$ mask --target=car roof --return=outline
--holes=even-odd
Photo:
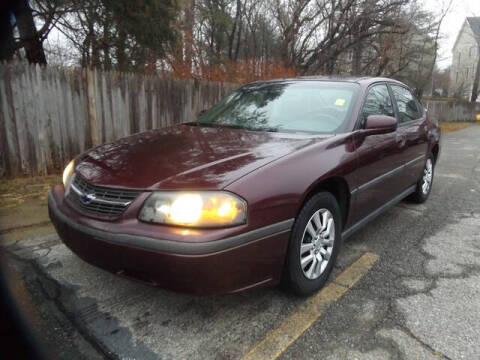
[[[385,81],[386,82],[392,82],[404,85],[406,85],[397,80],[391,78],[381,77],[359,76],[299,76],[301,77],[289,78],[283,78],[267,80],[261,80],[253,82],[252,84],[272,83],[277,82],[288,82],[311,81],[318,81],[341,82],[346,82],[357,83],[365,87],[366,87],[373,83]]]

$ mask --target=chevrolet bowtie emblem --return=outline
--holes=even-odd
[[[82,203],[87,204],[96,199],[96,196],[93,194],[82,194],[80,197]]]

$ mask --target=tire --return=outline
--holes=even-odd
[[[416,203],[420,204],[425,202],[428,198],[432,188],[434,173],[434,168],[435,164],[433,155],[431,153],[427,158],[424,169],[420,178],[416,185],[416,189],[414,193],[410,196],[410,200]]]
[[[297,217],[291,233],[284,275],[284,284],[292,291],[298,295],[305,296],[312,294],[322,288],[327,280],[341,247],[341,212],[337,200],[330,192],[320,192],[308,200],[301,210]],[[327,225],[331,219],[333,222],[328,229]],[[316,238],[312,238],[312,231]]]

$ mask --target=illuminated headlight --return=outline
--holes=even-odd
[[[232,193],[220,191],[190,192],[161,191],[152,193],[143,206],[139,216],[140,220],[148,222],[196,227],[217,227],[238,225],[246,222],[247,205],[245,201]]]
[[[62,178],[64,186],[66,189],[69,180],[73,172],[74,168],[74,160],[73,160],[68,163],[69,164],[65,167]]]

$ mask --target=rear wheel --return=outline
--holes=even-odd
[[[301,295],[309,295],[323,287],[329,275],[334,264],[341,245],[341,213],[338,203],[333,195],[327,192],[321,192],[309,199],[300,212],[293,227],[290,240],[285,273],[287,284],[294,293]]]
[[[412,194],[411,198],[414,202],[418,203],[422,203],[426,201],[430,193],[433,181],[434,171],[434,158],[432,154],[430,154],[426,161],[425,166],[420,179],[417,183],[416,187],[416,191]]]

